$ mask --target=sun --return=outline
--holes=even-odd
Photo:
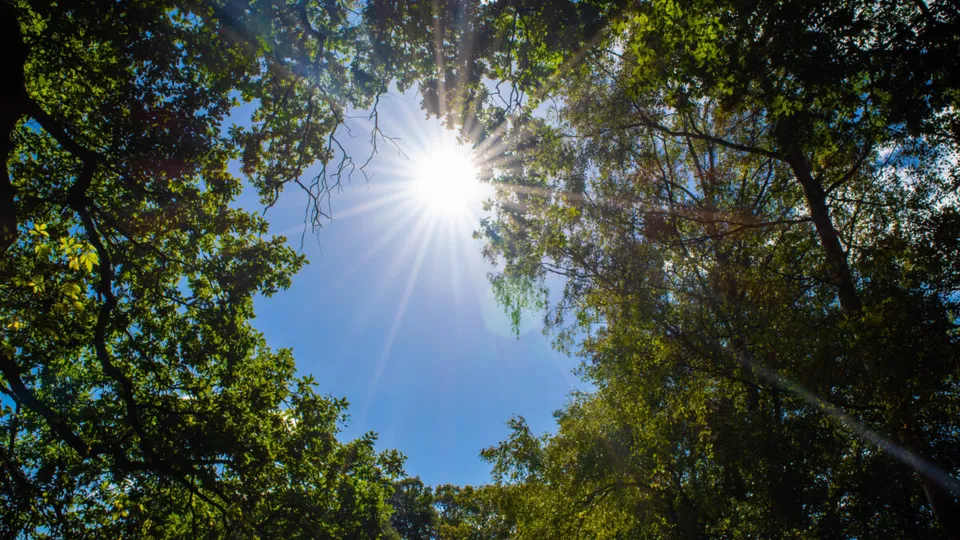
[[[426,148],[413,160],[413,190],[418,201],[432,211],[447,213],[459,213],[465,211],[476,197],[479,187],[478,176],[470,148],[453,140],[443,140],[430,145]]]

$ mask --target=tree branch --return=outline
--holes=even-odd
[[[56,436],[83,457],[88,457],[91,451],[90,446],[78,435],[71,430],[60,416],[45,403],[36,397],[26,386],[20,377],[21,369],[12,356],[7,352],[1,352],[0,357],[0,370],[18,401],[22,404],[42,417]]]

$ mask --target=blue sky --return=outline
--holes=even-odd
[[[414,94],[386,98],[381,105],[381,126],[387,134],[398,137],[407,158],[385,145],[369,167],[374,176],[368,182],[359,174],[332,198],[333,219],[315,234],[308,231],[302,248],[310,262],[294,279],[291,289],[257,302],[256,327],[264,332],[271,347],[292,347],[300,372],[315,375],[322,392],[349,399],[351,419],[343,435],[351,438],[369,430],[380,434],[380,448],[395,448],[407,455],[406,471],[430,484],[477,484],[489,481],[489,466],[480,460],[478,451],[503,439],[508,433],[504,423],[511,415],[523,415],[537,433],[554,429],[552,412],[561,407],[569,391],[580,383],[571,372],[577,361],[554,351],[532,318],[524,323],[519,340],[511,333],[508,320],[494,301],[486,276],[493,268],[480,257],[480,242],[471,237],[481,213],[482,190],[473,196],[468,207],[451,214],[425,204],[412,188],[421,161],[439,157],[445,151],[439,141],[449,140],[435,119],[425,120]],[[292,189],[267,214],[272,233],[285,235],[298,249],[303,228],[304,197]],[[360,162],[370,153],[368,124],[359,118],[350,124],[356,138],[342,137],[348,151]],[[260,208],[254,194],[245,194],[238,203],[246,209]],[[240,123],[243,110],[234,116]]]

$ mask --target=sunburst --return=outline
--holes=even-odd
[[[445,139],[434,143],[412,158],[412,188],[417,199],[428,211],[449,214],[469,212],[480,186],[478,180],[471,149],[465,145],[459,144],[448,135]]]

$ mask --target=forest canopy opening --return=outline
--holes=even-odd
[[[698,538],[713,537],[960,538],[960,179],[960,11],[954,2],[855,0],[732,1],[420,0],[202,0],[137,2],[2,0],[0,22],[7,53],[0,57],[0,130],[5,168],[0,193],[0,537],[487,538]],[[480,489],[428,488],[404,476],[402,454],[377,449],[373,433],[340,440],[347,402],[320,395],[314,378],[297,373],[291,349],[272,349],[253,324],[255,300],[287,289],[306,258],[281,237],[272,237],[262,211],[237,208],[236,199],[248,185],[269,209],[286,189],[302,189],[310,199],[305,219],[315,226],[328,217],[329,196],[361,166],[344,151],[350,113],[369,111],[371,147],[396,141],[380,131],[377,103],[391,88],[419,90],[423,109],[476,143],[480,159],[454,143],[428,144],[409,164],[410,190],[380,200],[410,214],[389,233],[406,238],[413,269],[392,328],[399,328],[433,233],[465,226],[483,177],[495,193],[478,231],[500,301],[515,312],[549,303],[546,324],[559,349],[579,355],[593,392],[574,394],[556,415],[557,431],[540,436],[518,417],[506,441],[481,453],[493,466],[492,483]],[[239,96],[255,105],[249,125],[219,129]],[[559,298],[548,298],[548,279],[565,281]]]

